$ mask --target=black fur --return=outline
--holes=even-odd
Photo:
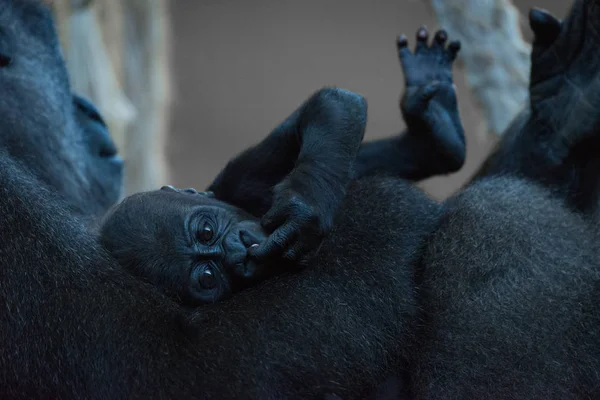
[[[419,304],[423,311],[417,335],[421,343],[412,355],[412,381],[414,398],[433,399],[492,398],[497,399],[583,399],[600,397],[600,309],[600,270],[596,212],[598,187],[597,148],[600,117],[597,108],[600,103],[596,94],[600,72],[597,31],[600,26],[600,4],[595,0],[577,0],[563,24],[543,11],[532,11],[530,19],[536,35],[532,56],[531,105],[514,123],[506,139],[474,184],[446,203],[440,225],[429,241],[423,256]]]
[[[104,208],[90,187],[94,160],[85,147],[85,138],[77,127],[68,82],[47,11],[35,2],[3,0],[0,24],[16,43],[13,63],[0,73],[7,94],[0,103],[3,125],[0,164],[0,214],[2,230],[0,245],[0,326],[0,392],[4,398],[106,398],[191,397],[212,398],[237,397],[282,398],[324,393],[328,387],[344,394],[370,385],[387,369],[401,364],[405,351],[400,352],[408,324],[404,322],[414,314],[409,271],[395,265],[411,265],[420,237],[429,232],[438,208],[421,193],[392,179],[353,184],[339,223],[340,234],[327,236],[332,250],[323,251],[314,267],[293,276],[283,276],[258,289],[243,292],[229,302],[204,308],[198,313],[188,314],[156,289],[129,275],[99,248],[95,238],[79,215],[94,215]],[[384,199],[380,207],[371,207],[361,214],[353,211],[377,199]],[[374,238],[392,234],[400,240],[381,241]],[[370,227],[377,212],[385,221]],[[398,211],[386,204],[398,204]]]
[[[563,204],[571,198],[557,195],[529,178],[485,178],[443,206],[430,201],[422,192],[396,178],[365,178],[350,184],[333,227],[312,265],[294,275],[285,275],[239,294],[231,299],[188,314],[154,288],[127,274],[98,245],[77,214],[100,212],[103,207],[91,189],[93,159],[84,149],[81,130],[75,125],[70,90],[47,11],[31,0],[1,0],[0,26],[14,45],[13,63],[0,70],[0,82],[6,95],[0,98],[1,133],[0,174],[0,392],[4,398],[312,398],[332,391],[346,398],[359,398],[363,391],[399,371],[408,371],[414,398],[598,398],[598,272],[595,230],[586,214],[570,210]],[[583,15],[581,25],[573,24],[559,37],[596,39],[598,0],[577,1],[572,15]],[[570,63],[572,67],[588,79],[593,64]],[[572,113],[597,116],[594,112],[573,103]],[[576,42],[566,54],[593,50]],[[585,133],[574,124],[566,133]],[[571,87],[559,84],[558,93]]]

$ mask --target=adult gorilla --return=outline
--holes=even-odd
[[[428,398],[598,397],[599,339],[598,268],[592,226],[531,180],[484,179],[442,208],[406,183],[393,179],[366,179],[352,184],[334,228],[313,265],[295,276],[286,276],[237,295],[232,300],[189,315],[150,287],[129,276],[99,250],[94,238],[72,209],[99,212],[104,206],[92,197],[93,160],[81,156],[81,132],[75,124],[68,82],[47,9],[30,0],[1,0],[2,42],[14,61],[0,70],[5,95],[0,101],[3,149],[0,159],[0,227],[0,390],[6,398],[123,398],[128,397],[241,398],[306,398],[332,390],[351,398],[405,366],[405,358],[411,359],[414,396]],[[549,124],[540,160],[563,163],[582,139],[595,133],[597,100],[587,91],[583,103],[570,102],[560,94],[571,94],[583,79],[593,90],[598,80],[598,59],[594,44],[600,19],[597,0],[577,1],[569,22],[553,30],[561,34],[541,44],[551,48],[534,55],[534,78],[543,73],[535,67],[536,57],[559,54],[561,58],[542,70],[551,77],[540,82],[545,103],[558,112],[549,115],[532,106],[531,121]],[[422,242],[436,226],[440,225],[425,250],[422,269],[417,269]],[[424,296],[414,297],[414,282],[422,284]],[[535,140],[529,140],[524,153],[538,150]],[[411,323],[421,320],[423,329],[415,333]],[[584,167],[575,162],[571,172],[587,171]],[[540,26],[557,27],[553,20]]]

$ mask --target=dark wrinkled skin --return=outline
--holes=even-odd
[[[408,121],[409,131],[396,137],[360,144],[364,133],[365,109],[354,95],[334,89],[325,89],[315,94],[262,142],[233,159],[210,187],[213,191],[199,193],[195,190],[166,187],[161,191],[137,194],[117,206],[106,219],[101,230],[101,244],[129,271],[162,289],[180,303],[191,306],[220,301],[243,289],[253,286],[272,276],[292,271],[309,263],[330,230],[341,200],[351,179],[384,174],[409,179],[430,176],[433,172],[450,173],[464,164],[464,135],[460,122],[452,79],[452,63],[461,45],[454,41],[446,48],[447,35],[443,30],[437,33],[431,47],[426,43],[427,31],[421,28],[417,34],[418,44],[414,54],[407,49],[407,39],[398,39],[399,56],[405,73],[407,92],[403,97],[401,108]],[[201,236],[203,226],[194,226],[196,232],[189,232],[187,221],[190,215],[198,212],[189,203],[201,208],[209,204],[213,207],[206,212],[216,233],[223,220],[234,219],[233,229],[204,245],[188,238]],[[243,230],[252,240],[239,240],[238,223],[245,223]],[[266,240],[256,217],[250,213],[261,216],[263,228],[272,233]],[[399,158],[399,153],[420,155],[411,157]],[[271,183],[274,189],[256,190]],[[436,160],[435,170],[426,158]],[[348,129],[353,125],[364,127],[360,129]],[[236,208],[232,203],[240,204],[245,209]],[[267,213],[263,211],[268,204],[271,208]],[[290,167],[291,173],[282,174]],[[237,240],[226,240],[233,235]]]
[[[285,275],[233,296],[230,300],[188,312],[148,284],[126,272],[101,249],[78,215],[100,213],[103,207],[90,188],[95,161],[85,150],[81,129],[76,129],[69,86],[47,13],[33,1],[1,0],[0,26],[14,43],[14,63],[0,70],[4,95],[0,99],[0,186],[4,195],[0,197],[0,344],[0,392],[4,398],[256,398],[264,399],[315,398],[331,391],[345,398],[361,398],[363,392],[402,370],[408,373],[412,398],[598,398],[599,341],[598,272],[595,229],[578,209],[572,210],[562,203],[572,199],[570,192],[551,195],[553,188],[527,174],[529,163],[503,177],[483,178],[441,207],[409,184],[396,178],[362,178],[349,184],[332,227],[311,265],[294,275]],[[528,140],[508,150],[504,162],[510,163],[513,152],[540,153],[552,159],[554,152],[537,140]],[[584,38],[593,37],[598,24],[595,12],[587,12]],[[597,6],[596,1],[576,2],[575,11]],[[586,133],[575,129],[568,133],[580,137]],[[572,173],[580,172],[580,163],[573,163]]]

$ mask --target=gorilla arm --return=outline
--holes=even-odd
[[[427,42],[428,32],[422,27],[417,33],[417,45],[414,53],[408,50],[406,37],[399,37],[397,44],[398,52],[405,78],[406,93],[402,96],[401,109],[409,131],[395,137],[363,143],[354,164],[353,178],[377,174],[384,174],[417,181],[439,174],[454,172],[462,167],[465,157],[465,142],[453,85],[452,66],[460,47],[460,42],[452,42],[446,47],[447,35],[445,31],[438,31],[430,47]],[[324,99],[323,94],[316,94],[306,105],[291,116],[258,145],[246,151],[231,161],[210,187],[219,199],[242,208],[260,218],[272,205],[271,189],[285,178],[292,169],[302,169],[302,160],[298,159],[301,146],[305,157],[329,157],[321,162],[335,168],[341,161],[343,166],[350,155],[345,148],[339,146],[341,138],[350,134],[351,130],[345,131],[354,117],[360,125],[360,115],[352,116],[349,112],[335,113],[331,104],[321,108],[308,106]],[[318,146],[304,145],[301,139],[305,134],[300,128],[302,121],[319,118],[324,122],[315,130]],[[337,133],[324,134],[334,126],[338,126]],[[311,169],[309,175],[315,175]]]
[[[405,36],[398,37],[397,46],[400,60],[404,73],[406,89],[401,101],[401,111],[408,128],[407,132],[397,136],[365,143],[361,147],[356,163],[356,177],[378,174],[385,174],[413,181],[418,181],[436,175],[456,172],[463,166],[465,159],[465,141],[463,128],[460,119],[452,73],[452,66],[460,47],[460,42],[454,41],[447,46],[447,32],[438,30],[430,46],[428,42],[428,31],[421,27],[416,34],[417,44],[413,53],[408,48],[408,42]]]
[[[356,155],[357,140],[363,136],[366,116],[354,97],[347,92],[325,89],[316,94],[258,145],[246,151],[230,162],[209,188],[221,200],[237,206],[257,216],[261,216],[271,208],[263,218],[263,226],[272,234],[267,242],[253,252],[259,261],[281,254],[286,259],[301,264],[307,262],[308,255],[317,249],[321,239],[331,228],[332,220],[349,179],[376,174],[386,174],[410,180],[420,180],[434,175],[456,171],[463,165],[465,158],[465,145],[464,134],[458,111],[452,76],[452,66],[460,47],[460,42],[452,42],[446,47],[447,35],[445,31],[437,32],[431,46],[427,44],[428,32],[422,27],[417,33],[417,44],[413,55],[408,49],[406,37],[399,38],[397,45],[407,89],[402,101],[402,111],[410,131],[402,136],[365,143]],[[271,199],[272,187],[276,195]]]
[[[279,257],[297,264],[306,263],[307,254],[315,250],[323,237],[332,227],[333,219],[352,176],[352,168],[364,135],[367,108],[364,99],[359,95],[340,89],[327,88],[318,91],[259,144],[247,150],[232,160],[209,187],[218,199],[241,208],[254,215],[262,218],[263,227],[271,236],[253,252],[256,259],[262,262],[270,258]]]

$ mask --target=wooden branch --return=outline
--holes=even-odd
[[[165,153],[166,132],[168,127],[170,104],[170,75],[167,51],[167,45],[169,38],[168,11],[164,0],[129,0],[123,3],[124,17],[125,57],[123,58],[124,86],[126,94],[136,106],[138,114],[134,122],[129,125],[126,137],[126,148],[130,163],[127,172],[127,192],[132,193],[157,188],[161,185],[168,183],[168,171]]]
[[[447,30],[452,39],[459,39],[463,45],[458,59],[464,63],[468,83],[481,107],[488,122],[488,129],[496,135],[501,135],[510,123],[528,101],[528,88],[530,68],[530,45],[523,39],[520,27],[519,13],[510,0],[431,0],[435,15],[440,26]]]
[[[169,114],[170,98],[170,76],[167,52],[168,32],[168,15],[165,0],[55,0],[54,9],[58,19],[65,56],[74,90],[90,98],[98,107],[106,119],[118,148],[126,161],[125,180],[125,194],[154,189],[169,181],[165,158],[165,138]]]
[[[69,45],[65,52],[67,65],[70,73],[73,90],[91,99],[101,111],[109,126],[114,140],[126,159],[128,158],[125,146],[126,126],[134,120],[136,113],[136,108],[125,95],[118,78],[118,67],[113,62],[105,45],[101,26],[95,7],[74,9],[67,21],[69,32]]]

